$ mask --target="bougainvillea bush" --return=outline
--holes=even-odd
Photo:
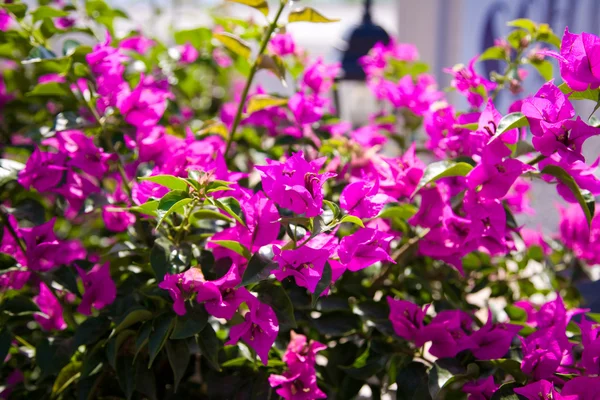
[[[600,261],[600,220],[594,216],[600,180],[593,174],[600,161],[587,159],[581,153],[586,139],[600,135],[599,119],[575,112],[576,103],[600,106],[600,37],[567,30],[558,38],[547,25],[517,19],[509,36],[468,63],[445,70],[453,77],[450,89],[439,89],[412,45],[395,42],[379,43],[361,60],[370,90],[382,110],[363,127],[338,119],[332,97],[340,68],[309,56],[285,29],[288,23],[326,23],[334,20],[296,3],[235,0],[248,6],[249,20],[226,18],[216,11],[213,26],[175,32],[168,45],[134,31],[122,37],[112,27],[128,16],[100,0],[73,3],[55,0],[34,6],[12,1],[0,4],[1,110],[0,215],[2,222],[0,249],[0,397],[15,399],[341,399],[362,398],[507,400],[522,399],[600,399],[600,316],[587,309],[575,285],[590,279],[592,267]],[[520,226],[521,214],[533,214],[529,192],[533,183],[555,186],[561,199],[558,233],[545,236],[537,226]],[[279,96],[261,87],[256,73],[278,77],[292,96]],[[486,77],[477,73],[477,64],[490,59],[500,60],[504,69]],[[547,82],[534,93],[522,93],[527,74],[540,74]],[[507,110],[494,104],[499,95],[511,100]]]

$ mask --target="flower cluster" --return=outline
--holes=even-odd
[[[284,1],[266,29],[244,20],[215,17],[215,27],[177,31],[171,47],[136,30],[124,37],[115,36],[113,20],[126,15],[99,0],[93,0],[82,9],[57,1],[30,10],[21,1],[0,5],[0,34],[9,42],[0,53],[0,130],[4,131],[0,164],[0,352],[3,387],[0,397],[129,398],[205,397],[236,398],[245,391],[260,397],[272,392],[286,399],[354,398],[360,391],[386,393],[395,382],[398,398],[463,398],[489,400],[504,392],[513,396],[594,400],[599,389],[600,327],[573,284],[593,277],[586,265],[600,263],[593,196],[600,195],[600,180],[593,174],[600,161],[585,160],[586,140],[600,135],[597,119],[578,117],[574,101],[599,97],[598,36],[565,32],[562,41],[546,25],[520,19],[508,41],[501,40],[481,57],[450,69],[451,88],[466,99],[468,110],[458,110],[428,72],[415,47],[392,40],[378,44],[361,60],[371,92],[381,107],[363,127],[339,120],[330,95],[340,75],[340,65],[309,58],[278,19],[288,5]],[[530,201],[533,181],[554,184],[563,201],[559,234],[550,237],[520,223],[520,214],[534,214]],[[505,111],[495,99],[500,92],[520,93],[527,63],[544,73],[552,66],[544,56],[557,58],[563,83],[548,78],[535,94],[516,100]],[[254,81],[258,72],[270,74],[290,86],[290,97],[273,94]],[[313,9],[292,7],[287,22],[332,22]],[[507,64],[506,73],[485,77],[477,72],[478,60],[496,57]],[[71,32],[104,38],[91,48],[61,36]],[[268,16],[268,3],[241,2]],[[559,51],[539,50],[531,44],[555,45]],[[59,37],[62,49],[51,47]]]

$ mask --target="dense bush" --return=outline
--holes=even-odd
[[[370,88],[383,110],[360,128],[336,118],[331,95],[340,67],[309,58],[285,29],[287,23],[332,22],[313,9],[296,4],[271,4],[258,0],[239,0],[260,24],[215,16],[215,27],[174,32],[174,43],[166,45],[135,32],[117,39],[112,23],[128,16],[99,0],[89,0],[81,7],[57,0],[29,8],[21,2],[0,3],[0,103],[3,158],[0,162],[2,236],[0,246],[0,355],[3,398],[126,399],[208,398],[213,399],[349,399],[358,395],[404,399],[599,399],[600,385],[600,316],[586,311],[574,283],[586,280],[600,257],[600,220],[594,217],[594,196],[600,194],[600,182],[593,173],[599,161],[585,160],[581,150],[586,139],[600,134],[600,120],[577,116],[571,101],[600,103],[600,37],[566,31],[560,40],[547,25],[518,19],[511,34],[468,64],[446,70],[454,77],[448,91],[440,90],[413,46],[393,41],[376,45],[362,61]],[[528,193],[534,180],[554,185],[565,202],[559,234],[550,237],[517,223],[514,214],[533,213]],[[289,98],[267,93],[252,81],[261,69],[295,89]],[[528,69],[548,80],[534,95],[520,93]],[[487,78],[476,73],[477,61],[499,59],[507,67]],[[505,114],[496,109],[493,101],[501,94],[514,100]],[[468,107],[459,112],[445,99],[450,90]],[[557,60],[564,83],[556,85],[550,58]]]

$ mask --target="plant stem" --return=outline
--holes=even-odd
[[[175,238],[175,242],[178,246],[184,236],[184,232],[187,230],[189,223],[189,218],[192,212],[196,206],[197,204],[196,200],[195,200],[190,203],[189,207],[187,207],[184,213],[183,219],[181,223],[178,228],[177,234]]]
[[[48,288],[60,304],[63,311],[63,315],[68,325],[77,329],[78,325],[66,303],[63,300],[58,294],[52,286],[52,284],[43,274],[38,271],[28,270],[34,273]],[[22,252],[25,257],[26,253],[26,246],[10,223],[7,215],[3,207],[0,207],[0,216],[4,224],[7,228],[10,234],[18,245]]]
[[[281,1],[276,16],[269,26],[260,46],[258,53],[251,68],[244,88],[242,94],[235,118],[229,133],[226,144],[224,155],[226,158],[237,129],[241,120],[247,96],[254,77],[258,69],[260,60],[262,55],[265,51],[273,32],[277,26],[277,22],[284,9],[287,2]]]
[[[532,166],[537,164],[539,162],[547,158],[547,157],[541,154],[536,157],[528,162],[527,163],[527,164]]]

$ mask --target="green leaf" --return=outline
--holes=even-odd
[[[369,345],[358,358],[355,359],[352,365],[344,366],[339,366],[340,369],[344,370],[345,373],[353,378],[361,380],[365,380],[376,374],[383,369],[389,358],[389,355],[380,355],[371,350]]]
[[[213,38],[219,41],[228,49],[239,56],[245,59],[249,59],[251,55],[251,49],[249,45],[244,41],[240,38],[232,34],[227,32],[217,33],[213,34]]]
[[[575,91],[569,87],[566,83],[563,83],[557,87],[564,93],[568,95],[570,100],[591,100],[597,102],[600,100],[600,89],[592,89],[588,88],[587,90],[583,91]]]
[[[419,209],[412,204],[406,203],[408,204],[402,204],[397,206],[393,206],[385,208],[376,218],[394,219],[397,218],[404,220],[406,220],[410,218],[416,214]]]
[[[8,329],[4,328],[0,333],[0,360],[5,360],[10,348],[12,340],[12,336],[8,330]]]
[[[157,221],[157,226],[160,226],[166,217],[172,213],[178,211],[182,210],[185,205],[189,204],[192,200],[187,192],[182,190],[173,190],[161,198],[158,205],[158,213],[160,217],[158,223]]]
[[[494,135],[490,140],[490,142],[495,140],[501,136],[504,133],[510,130],[517,128],[528,126],[528,121],[525,115],[520,112],[515,112],[506,115],[502,117],[498,124],[496,131]]]
[[[42,46],[37,46],[32,49],[29,53],[25,60],[21,61],[22,64],[26,64],[35,63],[48,59],[52,59],[56,58],[56,54]]]
[[[2,8],[6,10],[14,15],[19,19],[21,19],[25,16],[27,9],[27,4],[23,3],[16,3],[12,4],[0,4],[0,8]]]
[[[193,306],[186,302],[186,314],[182,316],[177,316],[175,326],[170,338],[175,340],[186,339],[192,337],[202,331],[206,326],[208,319],[208,315],[203,306],[195,302]]]
[[[144,181],[149,181],[155,183],[173,190],[185,191],[188,187],[188,183],[183,179],[175,176],[169,175],[154,175],[156,176],[140,177],[139,180]]]
[[[264,94],[258,94],[251,97],[248,102],[247,113],[250,114],[271,107],[282,106],[287,104],[288,99],[279,98]]]
[[[153,315],[149,310],[141,308],[137,308],[127,313],[125,317],[118,321],[117,320],[117,325],[115,329],[115,333],[119,333],[120,331],[124,330],[137,323],[145,321],[151,319]]]
[[[40,21],[45,18],[52,18],[65,17],[69,15],[69,13],[65,11],[61,10],[48,6],[40,6],[35,10],[31,13],[34,22]]]
[[[150,263],[155,275],[157,282],[162,282],[166,273],[170,271],[171,265],[169,261],[169,254],[170,252],[168,243],[163,243],[162,241],[156,240],[151,250],[150,255]]]
[[[252,256],[250,250],[240,243],[235,241],[227,240],[212,240],[211,242],[226,248],[233,251],[249,260]]]
[[[547,81],[552,80],[553,76],[553,66],[551,62],[547,60],[542,60],[538,61],[533,59],[530,63],[538,72],[542,77],[543,79]]]
[[[397,400],[425,400],[432,399],[428,389],[428,378],[427,367],[421,363],[414,361],[399,369],[396,376],[397,389],[396,396]]]
[[[537,26],[536,23],[529,19],[522,18],[520,19],[512,20],[507,23],[508,26],[513,27],[525,29],[527,31],[531,33],[535,32],[537,30]]]
[[[63,56],[69,56],[73,54],[77,51],[77,48],[81,45],[78,41],[71,39],[67,39],[63,44],[62,48],[62,52]]]
[[[174,376],[174,392],[176,393],[180,382],[186,371],[189,364],[191,355],[186,340],[168,340],[166,343],[167,356]]]
[[[263,281],[256,285],[252,290],[258,293],[258,300],[271,306],[277,316],[280,328],[280,330],[288,330],[297,328],[297,326],[294,315],[294,309],[291,301],[288,295],[282,286],[273,283],[268,281]]]
[[[256,9],[266,16],[268,16],[269,10],[268,3],[264,0],[227,0],[225,1],[246,5],[251,7],[255,9]]]
[[[323,271],[322,275],[315,289],[315,291],[312,295],[312,300],[311,307],[314,309],[322,293],[329,287],[332,282],[332,272],[331,265],[326,261]]]
[[[521,371],[521,364],[519,361],[512,359],[492,359],[494,360],[477,361],[477,364],[483,365],[489,367],[495,367],[501,369],[508,374],[512,375],[515,380],[521,382],[527,382],[527,375]]]
[[[514,388],[522,387],[515,382],[510,382],[504,384],[497,389],[492,396],[490,400],[526,400],[527,398],[523,396],[519,395],[514,392]]]
[[[530,37],[530,33],[524,30],[518,29],[508,33],[510,34],[506,37],[508,42],[513,48],[517,50],[521,48],[521,44],[523,40],[527,37]]]
[[[241,216],[242,216],[241,208],[238,201],[232,197],[223,197],[225,198],[215,199],[210,198],[209,200],[213,203],[213,205],[220,209],[224,211],[242,225],[246,227],[246,225]]]
[[[74,346],[78,347],[82,345],[88,345],[96,342],[110,329],[110,321],[105,317],[94,317],[87,319],[78,327],[74,337]]]
[[[139,353],[139,351],[148,343],[149,337],[152,332],[152,322],[149,321],[144,323],[141,327],[138,332],[138,336],[136,337],[135,346],[135,358]]]
[[[134,358],[131,356],[124,356],[119,358],[115,369],[119,385],[125,394],[126,399],[130,400],[135,390],[135,371]]]
[[[271,55],[262,54],[257,61],[258,69],[262,69],[270,71],[276,76],[280,79],[280,81],[284,87],[287,87],[286,78],[286,68],[285,64],[282,59],[278,56],[273,54]]]
[[[357,315],[346,311],[334,311],[322,315],[318,318],[310,320],[317,330],[322,334],[334,336],[344,336],[361,329],[362,323],[361,318]]]
[[[340,223],[352,223],[361,227],[364,228],[364,224],[361,219],[355,216],[351,215],[345,215],[340,221]]]
[[[135,206],[127,208],[127,210],[128,210],[155,217],[157,216],[157,214],[156,210],[158,209],[159,201],[160,200],[148,200],[147,202],[139,206]]]
[[[277,264],[271,260],[264,256],[256,252],[250,259],[247,266],[242,278],[241,282],[237,287],[242,287],[254,283],[256,283],[268,278],[268,277],[275,268],[277,268]]]
[[[494,46],[487,49],[479,56],[478,61],[495,60],[506,60],[507,56],[507,53],[505,48],[501,46]]]
[[[535,40],[545,42],[551,44],[557,48],[561,48],[561,39],[557,37],[548,24],[543,23],[538,26],[537,33],[535,36]]]
[[[207,324],[205,328],[196,336],[198,346],[199,346],[201,354],[209,363],[214,370],[220,371],[221,369],[219,365],[218,356],[220,345],[219,341],[214,330],[210,324]]]
[[[151,367],[155,359],[163,347],[173,326],[174,320],[173,315],[166,313],[157,318],[154,322],[152,331],[149,336],[148,343],[149,359],[148,368]]]
[[[36,96],[66,96],[70,93],[65,89],[63,84],[56,82],[50,82],[48,83],[44,83],[36,85],[32,90],[25,95],[31,97]]]
[[[113,369],[117,369],[117,358],[120,348],[125,341],[135,336],[136,332],[128,329],[121,332],[117,335],[109,340],[108,344],[106,347],[106,356],[109,362]]]
[[[52,387],[52,394],[57,395],[61,393],[65,390],[79,378],[82,365],[82,363],[74,360],[67,365],[61,370],[56,379]]]
[[[229,223],[234,222],[231,219],[219,212],[213,210],[207,209],[196,210],[191,216],[190,219],[193,222],[199,220],[209,219],[214,220],[220,220],[225,221]]]
[[[306,7],[296,10],[294,10],[289,13],[288,19],[288,23],[297,22],[327,23],[336,22],[340,19],[331,19],[324,16],[311,7]]]
[[[447,177],[466,176],[474,167],[464,162],[455,162],[447,160],[436,162],[427,166],[421,179],[415,191],[415,193],[428,184]]]
[[[555,165],[547,165],[540,173],[545,174],[552,176],[556,178],[569,188],[577,200],[582,209],[584,213],[589,226],[591,226],[591,223],[593,216],[585,198],[577,184],[573,178],[566,171],[559,167]]]

